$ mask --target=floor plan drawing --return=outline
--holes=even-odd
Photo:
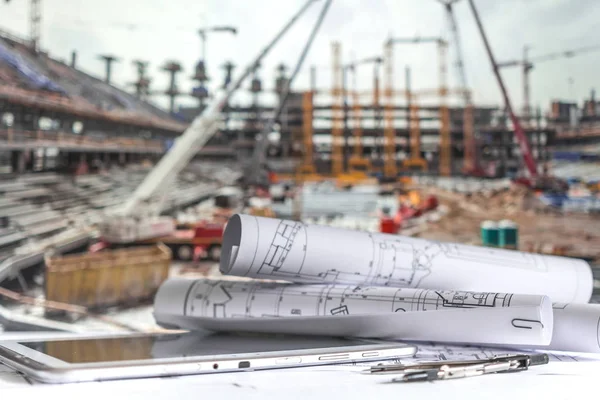
[[[301,251],[305,252],[306,234],[305,236],[304,224],[291,221],[281,221],[278,226],[276,231],[272,238],[268,251],[262,263],[257,272],[260,274],[273,274],[279,271],[288,274],[299,274],[302,269],[302,265],[304,258],[302,258],[300,263],[291,261],[286,264],[286,260],[290,252],[294,248],[302,247]]]
[[[188,295],[188,314],[199,316],[224,318],[273,316],[274,317],[297,316],[364,314],[383,312],[398,312],[429,311],[445,309],[488,307],[510,307],[513,294],[485,293],[462,291],[441,291],[418,289],[345,285],[305,285],[203,280],[198,280]]]
[[[551,296],[553,300],[567,303],[588,302],[592,294],[593,280],[587,263],[580,260],[479,246],[440,242],[411,237],[336,228],[320,225],[308,225],[300,222],[241,215],[239,237],[231,241],[231,247],[246,243],[231,263],[223,263],[222,273],[253,278],[304,283],[339,284],[452,290],[459,289],[512,293],[526,293]]]
[[[165,327],[192,330],[199,329],[262,332],[352,336],[363,337],[396,338],[454,343],[495,344],[547,344],[552,336],[552,304],[546,296],[481,292],[403,288],[349,284],[309,284],[223,279],[199,279],[171,278],[163,284],[155,299],[154,315],[158,324]],[[515,325],[513,321],[529,321],[527,328]]]
[[[417,287],[437,268],[451,260],[455,262],[488,262],[509,267],[540,269],[546,268],[534,255],[515,252],[505,254],[489,248],[440,243],[435,241],[417,240],[365,232],[354,232],[363,237],[362,247],[366,250],[370,248],[372,256],[364,265],[354,268],[350,266],[336,265],[323,270],[316,271],[312,268],[303,268],[306,257],[288,257],[291,251],[296,250],[305,254],[313,250],[307,246],[307,232],[312,233],[316,231],[299,222],[281,220],[272,236],[268,251],[256,273],[260,276],[291,276],[312,281],[319,280],[326,282],[350,282],[399,287]],[[312,235],[317,242],[321,244],[334,239]],[[349,252],[358,250],[354,247],[348,248]]]

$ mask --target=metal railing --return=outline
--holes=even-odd
[[[27,106],[34,106],[77,115],[83,117],[100,118],[109,121],[128,124],[158,128],[181,132],[186,128],[186,125],[181,123],[168,121],[151,115],[117,110],[103,110],[95,106],[82,98],[65,97],[55,94],[35,92],[15,87],[0,85],[0,96]]]
[[[36,131],[17,130],[9,128],[9,129],[0,130],[0,140],[10,144],[52,145],[58,147],[94,147],[100,150],[105,149],[112,149],[123,148],[139,150],[145,150],[153,152],[164,152],[166,149],[164,143],[158,140],[153,140],[133,138],[115,137],[97,137],[52,131],[44,131],[40,130]]]
[[[591,124],[582,124],[576,128],[569,127],[556,126],[556,136],[559,138],[565,138],[588,137],[600,137],[600,123],[593,123]]]

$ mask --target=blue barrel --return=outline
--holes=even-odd
[[[495,221],[491,221],[483,221],[480,226],[481,232],[481,238],[483,246],[488,246],[497,247],[499,244],[499,229],[498,225]]]

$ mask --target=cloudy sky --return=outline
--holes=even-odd
[[[154,91],[166,88],[167,76],[159,68],[167,60],[176,60],[185,67],[178,80],[181,88],[190,90],[194,64],[200,59],[200,40],[196,30],[204,26],[233,25],[239,29],[237,36],[222,33],[209,36],[207,44],[207,59],[213,86],[222,82],[222,71],[219,67],[228,59],[241,66],[249,62],[306,0],[43,0],[42,47],[58,58],[68,60],[72,50],[78,51],[78,64],[84,71],[103,76],[104,65],[96,56],[109,53],[123,59],[114,69],[114,81],[122,88],[135,79],[134,59],[149,60]],[[435,0],[334,0],[295,87],[309,87],[309,65],[318,66],[317,82],[323,89],[331,86],[331,41],[341,41],[343,62],[382,54],[386,37],[441,36],[451,38],[443,7]],[[600,18],[600,0],[477,0],[479,10],[497,60],[504,61],[520,58],[524,44],[531,45],[530,56],[599,44],[597,22]],[[532,103],[547,108],[550,99],[580,100],[589,95],[591,87],[600,90],[600,77],[597,67],[600,63],[600,50],[568,59],[537,64],[532,74]],[[462,42],[467,78],[477,104],[500,104],[500,96],[482,43],[466,0],[462,0],[455,7]],[[395,49],[395,87],[403,87],[404,66],[411,66],[414,89],[434,88],[438,85],[437,53],[434,45],[397,45]],[[275,66],[282,61],[293,66],[324,1],[316,2],[269,56],[263,65],[261,73],[267,87],[272,87]],[[28,33],[29,0],[11,0],[10,4],[0,3],[0,28],[23,35]],[[519,108],[522,103],[522,82],[519,67],[502,70],[513,101]],[[372,68],[364,66],[357,72],[358,87],[370,89],[372,80]],[[455,56],[451,45],[449,57],[449,78],[451,86],[459,85],[457,70],[452,65]],[[156,98],[164,106],[165,99]]]

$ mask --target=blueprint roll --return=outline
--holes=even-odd
[[[570,258],[535,254],[510,250],[440,242],[403,236],[342,229],[316,225],[307,225],[299,222],[237,214],[229,219],[224,233],[220,269],[223,274],[271,280],[283,280],[304,283],[336,283],[449,290],[459,290],[547,295],[555,302],[574,303],[587,303],[591,297],[593,286],[592,270],[585,261]]]
[[[554,327],[552,340],[548,348],[554,350],[573,352],[600,353],[600,304],[575,304],[553,303]]]
[[[157,323],[166,328],[191,330],[264,332],[312,335],[388,338],[402,340],[520,346],[546,346],[550,343],[553,327],[552,303],[548,297],[543,296],[383,287],[366,287],[339,284],[321,285],[225,280],[172,278],[161,285],[154,302],[154,316]]]

